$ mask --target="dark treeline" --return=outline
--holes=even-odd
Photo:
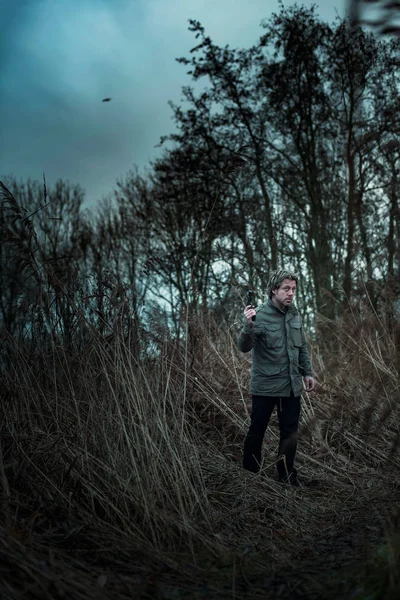
[[[199,22],[190,20],[190,28],[198,42],[190,57],[178,59],[204,87],[199,93],[192,87],[183,88],[183,106],[171,105],[177,132],[162,139],[163,152],[144,176],[135,169],[116,185],[113,202],[104,202],[93,216],[83,209],[84,191],[61,180],[44,194],[43,185],[6,177],[2,191],[0,324],[5,345],[23,339],[39,349],[49,335],[67,345],[86,346],[89,329],[106,338],[120,328],[138,353],[158,342],[160,331],[183,336],[185,317],[202,314],[227,322],[242,310],[247,286],[253,286],[261,302],[270,270],[284,265],[299,271],[302,279],[297,303],[310,328],[316,314],[332,321],[340,317],[350,301],[361,304],[368,294],[373,307],[379,311],[398,295],[400,222],[398,169],[400,152],[399,40],[380,40],[358,28],[350,31],[345,21],[330,25],[320,20],[313,8],[283,8],[265,24],[259,41],[248,50],[215,46]]]

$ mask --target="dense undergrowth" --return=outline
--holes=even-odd
[[[9,345],[9,361],[2,373],[2,453],[1,590],[3,598],[181,598],[226,597],[232,598],[301,597],[334,597],[335,588],[360,599],[395,598],[399,592],[398,499],[399,393],[395,337],[381,316],[355,306],[337,323],[319,323],[329,347],[313,344],[311,352],[318,383],[316,391],[303,395],[297,459],[298,472],[320,480],[319,488],[290,488],[276,482],[275,463],[279,432],[275,414],[266,435],[262,470],[256,476],[241,469],[241,450],[249,419],[250,401],[247,390],[251,357],[236,350],[235,328],[220,329],[218,347],[208,334],[211,323],[193,319],[198,339],[194,350],[167,337],[159,343],[159,356],[140,360],[131,353],[129,341],[118,331],[108,342],[94,335],[84,350],[67,349],[53,340],[51,347],[32,350],[21,342]],[[312,558],[314,573],[307,575],[307,563]],[[359,569],[363,560],[368,560],[368,573]]]
[[[319,481],[319,486],[293,488],[276,482],[276,463],[279,435],[277,416],[273,415],[266,435],[262,470],[256,475],[241,469],[242,446],[249,421],[250,399],[248,392],[251,355],[240,353],[236,345],[236,315],[221,323],[208,313],[186,315],[183,339],[177,340],[155,319],[143,333],[130,337],[118,318],[117,293],[113,295],[115,317],[110,327],[102,320],[102,332],[87,319],[88,305],[81,306],[58,277],[51,261],[36,262],[40,246],[31,222],[3,185],[10,209],[23,228],[7,238],[33,282],[29,326],[25,325],[21,307],[14,336],[3,323],[1,354],[1,444],[0,597],[5,599],[102,598],[234,598],[324,598],[393,599],[399,596],[399,410],[399,329],[392,306],[383,306],[379,314],[367,302],[351,303],[339,321],[317,318],[318,338],[309,347],[318,385],[313,393],[303,395],[296,464],[299,474]],[[72,314],[74,327],[60,335],[60,320],[46,287],[49,281]]]

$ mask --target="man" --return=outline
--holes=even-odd
[[[253,350],[253,356],[250,389],[252,396],[251,423],[244,443],[243,468],[253,472],[258,472],[260,468],[262,442],[273,410],[276,404],[278,414],[280,433],[277,467],[279,481],[298,486],[297,472],[293,465],[297,444],[297,435],[300,412],[300,399],[303,388],[303,376],[307,391],[314,390],[315,383],[300,315],[294,304],[294,297],[297,289],[298,275],[290,271],[276,270],[271,273],[268,284],[268,300],[255,310],[252,306],[246,306],[244,313],[244,325],[238,339],[238,346],[243,353]],[[256,316],[255,322],[251,319]]]

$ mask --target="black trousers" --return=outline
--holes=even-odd
[[[260,468],[262,443],[273,410],[276,404],[278,416],[280,432],[280,441],[279,445],[277,467],[279,478],[283,478],[292,473],[296,474],[293,464],[297,446],[297,435],[300,413],[300,396],[294,396],[292,391],[291,397],[268,396],[262,396],[252,395],[252,402],[251,423],[244,443],[243,462],[243,467],[248,470],[254,472],[258,472]],[[286,466],[282,457],[285,456]]]

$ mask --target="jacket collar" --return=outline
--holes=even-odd
[[[289,315],[288,316],[287,318],[289,319],[298,314],[298,310],[292,303],[290,307],[288,307],[286,311],[284,311],[279,308],[272,302],[271,298],[268,298],[266,304],[274,309],[279,312],[285,314]]]

